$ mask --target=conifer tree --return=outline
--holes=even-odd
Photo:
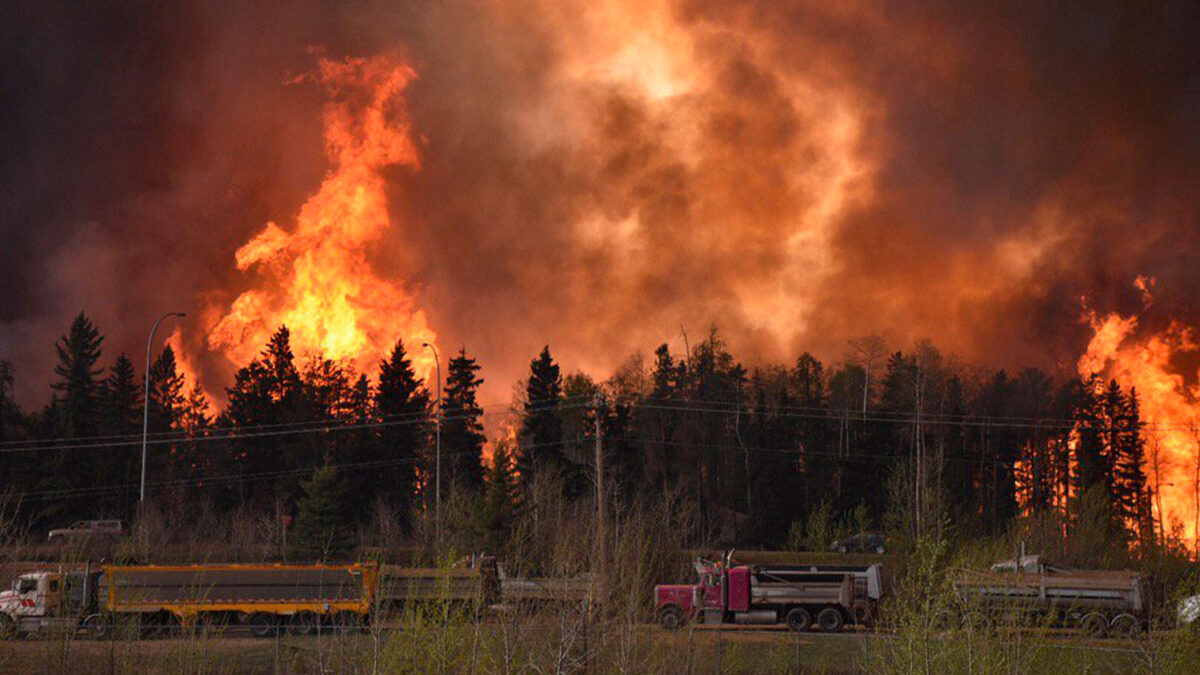
[[[310,421],[301,380],[290,345],[290,332],[286,326],[279,326],[259,357],[236,372],[233,385],[227,389],[228,406],[223,415],[222,423],[237,428],[291,424]],[[227,447],[227,471],[233,473],[252,474],[287,468],[310,466],[317,457],[308,443],[297,443],[295,438],[250,437],[231,441]],[[235,485],[239,498],[266,501],[272,497],[269,490],[249,490],[246,484],[239,481]],[[286,494],[293,493],[297,485],[292,481],[277,483],[276,488]]]
[[[150,371],[149,408],[150,430],[154,432],[163,432],[179,429],[186,404],[184,376],[178,370],[175,355],[172,347],[167,345],[154,362]]]
[[[303,562],[322,560],[337,560],[350,551],[354,542],[352,529],[346,515],[346,488],[336,469],[331,466],[324,466],[314,471],[311,479],[302,485],[304,496],[299,502],[293,528],[288,543],[289,557],[293,560]]]
[[[518,515],[520,504],[520,494],[515,473],[515,464],[510,443],[506,440],[500,440],[495,445],[491,466],[488,472],[483,513],[484,528],[488,541],[489,551],[497,553],[501,552]]]
[[[482,451],[485,439],[482,423],[483,411],[477,401],[477,390],[484,380],[476,375],[481,368],[474,359],[467,356],[464,347],[449,363],[443,405],[442,444],[451,483],[457,487],[478,493],[483,487]]]
[[[1136,391],[1132,388],[1124,401],[1121,424],[1120,444],[1115,453],[1114,470],[1115,499],[1125,524],[1142,542],[1152,542],[1154,533],[1153,514],[1151,508],[1151,492],[1145,471],[1145,441],[1141,432],[1140,407]]]
[[[380,432],[374,459],[389,463],[370,473],[370,482],[362,487],[366,491],[364,504],[370,504],[372,496],[380,494],[399,507],[406,528],[413,505],[416,488],[416,462],[426,458],[430,425],[430,397],[422,382],[417,378],[405,350],[403,342],[398,340],[388,358],[381,362],[375,398],[376,415],[385,423]]]
[[[42,433],[49,438],[83,438],[97,435],[101,419],[100,395],[102,390],[98,376],[104,371],[98,366],[103,338],[92,322],[81,312],[73,321],[68,331],[55,345],[58,359],[55,371],[57,379],[52,385],[54,392],[50,406],[43,415],[43,422],[48,428]],[[38,489],[42,491],[74,491],[94,484],[96,477],[96,459],[94,455],[63,448],[50,452],[46,458],[38,462]],[[40,515],[52,522],[95,512],[95,503],[74,492],[61,499],[45,502]]]
[[[562,395],[562,380],[559,367],[553,360],[547,345],[531,363],[530,377],[527,383],[522,427],[520,435],[521,451],[517,464],[523,481],[529,482],[541,467],[551,467],[565,473],[567,462],[562,449],[563,434],[559,408]]]
[[[123,353],[116,358],[103,385],[103,406],[104,432],[108,435],[127,435],[137,433],[141,427],[142,387],[137,380],[133,362]]]
[[[105,435],[134,437],[141,431],[142,417],[142,385],[137,379],[132,361],[124,354],[120,354],[110,368],[109,373],[103,384],[103,415],[102,428]],[[137,472],[140,455],[140,444],[132,439],[128,444],[113,448],[103,453],[103,467],[97,467],[103,483],[108,485],[133,484]],[[129,513],[135,496],[131,491],[126,494],[114,496],[110,503],[113,512]]]
[[[103,338],[93,323],[81,312],[73,321],[67,334],[61,337],[56,346],[58,361],[54,371],[58,378],[51,388],[60,393],[58,418],[59,422],[58,435],[73,438],[96,435],[100,414],[98,403],[100,391],[98,377],[103,371],[98,366]]]
[[[0,441],[22,440],[25,435],[23,416],[11,393],[15,381],[14,368],[10,361],[0,359]],[[0,453],[0,491],[4,490],[7,485],[19,485],[29,480],[26,474],[26,462],[17,455],[22,453]]]

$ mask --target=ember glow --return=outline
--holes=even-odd
[[[389,228],[401,226],[390,218],[382,169],[393,166],[419,167],[401,94],[416,73],[396,57],[386,55],[369,58],[321,59],[317,71],[299,80],[320,83],[330,98],[323,112],[324,140],[330,168],[318,191],[303,205],[290,231],[272,222],[236,252],[236,267],[250,277],[251,288],[243,291],[219,317],[208,335],[208,345],[240,367],[253,359],[274,330],[283,324],[290,328],[293,349],[300,354],[311,353],[352,363],[360,373],[371,372],[397,338],[403,339],[421,374],[433,367],[430,356],[418,346],[436,339],[422,310],[416,307],[412,296],[397,282],[381,277],[371,263],[372,248]]]
[[[1141,415],[1145,425],[1146,451],[1145,472],[1156,491],[1154,507],[1169,533],[1175,527],[1181,528],[1185,539],[1195,543],[1197,531],[1197,475],[1200,458],[1200,433],[1196,430],[1200,422],[1200,391],[1189,385],[1171,364],[1181,354],[1197,352],[1200,347],[1192,330],[1175,321],[1158,333],[1140,334],[1138,316],[1112,313],[1102,315],[1090,312],[1087,319],[1095,334],[1078,363],[1079,374],[1085,379],[1096,372],[1106,378],[1115,378],[1124,387],[1134,387],[1138,396]],[[1152,304],[1151,288],[1154,281],[1139,276],[1135,285],[1143,292],[1145,306]]]

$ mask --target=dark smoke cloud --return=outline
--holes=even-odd
[[[422,148],[422,170],[389,173],[396,226],[377,263],[417,292],[445,349],[464,344],[483,361],[495,401],[546,341],[567,365],[602,372],[664,340],[680,346],[681,324],[696,338],[714,321],[747,359],[788,359],[804,348],[839,359],[849,338],[879,330],[900,348],[923,336],[969,358],[1004,364],[1071,365],[1087,335],[1077,320],[1082,295],[1094,307],[1136,309],[1135,274],[1158,276],[1156,313],[1195,322],[1195,239],[1200,221],[1200,11],[1194,3],[1091,3],[1074,8],[1044,3],[631,2],[601,9],[584,2],[458,2],[192,3],[8,4],[2,22],[0,249],[0,357],[16,360],[22,401],[44,401],[56,337],[80,308],[97,318],[113,351],[140,353],[148,324],[165,309],[199,310],[242,289],[231,254],[269,219],[286,224],[323,175],[319,90],[283,82],[312,66],[311,45],[335,54],[368,54],[399,46],[421,75],[406,95]],[[211,354],[203,359],[211,390],[226,385],[230,366]],[[184,324],[192,345],[202,344],[203,317]],[[668,96],[642,85],[666,79]]]

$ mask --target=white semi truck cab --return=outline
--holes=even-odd
[[[0,638],[10,637],[19,633],[39,632],[56,627],[72,628],[77,627],[81,612],[85,612],[93,600],[94,573],[82,572],[35,571],[17,576],[9,590],[0,591]]]

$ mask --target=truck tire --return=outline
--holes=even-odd
[[[292,635],[299,636],[308,636],[316,634],[322,618],[315,613],[306,611],[295,614],[290,621],[289,631]]]
[[[88,638],[95,640],[103,640],[109,638],[112,634],[112,623],[109,617],[101,614],[94,614],[88,616],[83,620],[82,625]]]
[[[789,630],[795,632],[803,632],[809,630],[812,625],[812,616],[810,612],[803,608],[798,607],[790,610],[786,616],[786,622]]]
[[[1131,614],[1120,614],[1113,618],[1109,624],[1108,631],[1110,634],[1127,637],[1135,635],[1139,632],[1141,627],[1137,618]]]
[[[279,631],[277,617],[271,614],[263,613],[256,613],[251,617],[249,622],[251,633],[254,637],[263,638],[272,638],[277,636]]]
[[[363,617],[355,612],[346,610],[337,612],[332,619],[333,626],[338,632],[345,633],[349,633],[361,631],[363,626]]]
[[[992,627],[992,619],[986,614],[979,611],[970,611],[965,614],[963,618],[963,627],[971,631],[985,633],[990,631]]]
[[[15,638],[17,633],[15,621],[8,614],[0,614],[0,640],[6,640]]]
[[[817,622],[821,630],[828,633],[835,633],[840,631],[844,624],[844,615],[839,609],[832,607],[826,607],[819,612],[817,616]]]
[[[1091,612],[1083,617],[1080,621],[1080,627],[1090,636],[1097,638],[1102,638],[1107,632],[1109,621],[1101,612]]]
[[[667,630],[677,630],[682,624],[682,612],[676,607],[670,606],[662,609],[659,614],[659,622],[662,627]]]

